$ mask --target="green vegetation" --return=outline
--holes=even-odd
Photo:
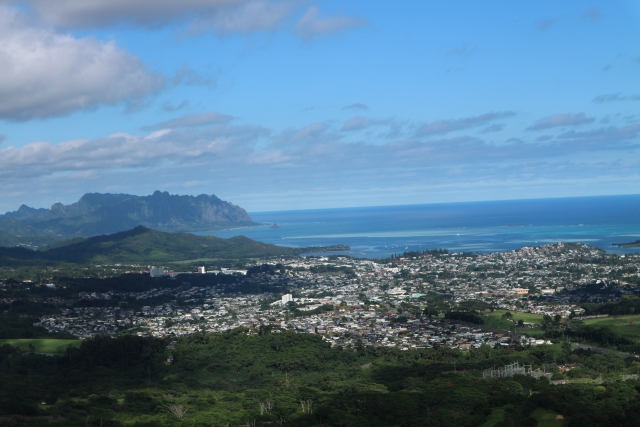
[[[16,211],[0,215],[0,230],[20,238],[28,240],[48,238],[50,243],[62,239],[81,236],[85,237],[109,234],[131,229],[140,225],[151,227],[158,230],[177,232],[203,231],[242,226],[254,226],[259,224],[254,223],[244,209],[224,201],[213,195],[201,195],[196,197],[172,195],[166,192],[156,191],[152,196],[138,196],[123,194],[107,194],[91,193],[83,195],[78,202],[66,206],[60,203],[55,204],[49,209],[34,209],[23,205]]]
[[[613,243],[612,246],[616,246],[626,248],[635,248],[640,247],[640,240],[636,240],[636,241],[625,243]]]
[[[35,251],[19,248],[0,248],[0,264],[10,266],[47,265],[53,263],[98,264],[121,263],[166,263],[207,259],[234,259],[271,256],[292,256],[307,252],[309,248],[288,248],[258,242],[243,236],[226,239],[210,236],[199,236],[187,233],[165,233],[140,226],[129,231],[91,238],[56,247],[46,251]],[[316,253],[323,248],[312,248]]]
[[[81,340],[61,339],[0,339],[0,346],[7,344],[20,349],[21,351],[30,352],[64,355],[68,346],[79,347],[81,343]]]
[[[626,338],[634,340],[640,340],[640,314],[636,315],[616,316],[601,318],[587,319],[583,321],[584,324],[590,326],[603,327],[607,327],[617,334]]]
[[[512,318],[516,323],[518,320],[522,320],[526,323],[541,325],[543,320],[543,315],[525,312],[511,311]],[[508,310],[496,310],[492,312],[488,312],[484,313],[485,316],[494,319],[502,319],[505,314]],[[509,321],[506,323],[500,323],[506,325],[511,325],[513,328],[514,323]]]
[[[167,350],[168,341],[130,336],[115,339],[104,337],[83,341],[79,347],[69,347],[62,357],[48,357],[21,350],[4,342],[0,347],[0,419],[16,426],[209,426],[213,425],[372,426],[540,426],[618,426],[635,425],[640,409],[639,381],[612,381],[615,374],[640,374],[640,363],[614,355],[605,356],[582,350],[572,351],[566,346],[546,346],[527,350],[495,349],[485,346],[465,352],[442,348],[402,351],[395,349],[358,346],[345,349],[333,348],[319,336],[288,333],[274,333],[262,328],[253,336],[245,328],[220,334],[196,334],[178,339],[173,350]],[[517,361],[538,367],[552,360],[576,365],[573,376],[604,378],[603,384],[579,383],[553,386],[547,381],[524,377],[483,380],[480,370]]]
[[[558,414],[555,412],[550,410],[546,410],[541,408],[538,408],[533,411],[531,415],[538,421],[538,427],[562,427],[563,423],[562,424],[563,418],[558,418]]]
[[[505,415],[505,407],[500,407],[498,408],[494,408],[491,413],[488,417],[486,421],[479,427],[495,427],[499,423],[503,422]]]

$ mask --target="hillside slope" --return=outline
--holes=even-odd
[[[0,248],[0,265],[42,264],[48,262],[63,262],[83,264],[134,263],[165,263],[201,259],[232,259],[267,256],[291,256],[304,252],[304,249],[287,248],[255,241],[243,236],[226,239],[210,236],[199,236],[187,233],[170,233],[152,230],[142,225],[128,231],[85,239],[76,239],[65,245],[63,244],[49,250],[38,252],[17,248]]]

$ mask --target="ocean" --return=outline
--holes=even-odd
[[[349,252],[335,252],[356,257],[383,258],[406,251],[444,248],[454,252],[493,252],[508,251],[527,246],[536,246],[558,242],[579,242],[604,249],[610,253],[632,253],[640,250],[615,247],[611,243],[625,243],[640,239],[640,195],[606,196],[433,204],[368,207],[249,213],[254,221],[266,226],[197,233],[202,235],[211,234],[226,238],[241,235],[263,242],[292,247],[330,246],[339,244],[351,246]],[[270,228],[275,223],[281,228]]]

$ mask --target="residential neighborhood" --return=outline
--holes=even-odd
[[[601,250],[582,245],[557,243],[538,247],[525,247],[516,251],[486,254],[436,252],[410,253],[387,260],[370,260],[336,256],[284,258],[255,261],[241,269],[210,270],[200,266],[195,272],[179,273],[161,267],[164,276],[172,278],[171,285],[136,293],[79,293],[72,299],[44,301],[61,306],[59,313],[43,316],[37,324],[51,332],[66,332],[83,339],[98,335],[133,333],[141,336],[172,337],[202,332],[216,332],[245,327],[248,334],[258,333],[261,328],[276,333],[295,332],[321,335],[334,346],[383,346],[406,348],[429,348],[435,344],[464,350],[482,345],[508,345],[510,338],[508,334],[471,323],[443,317],[441,312],[427,314],[424,308],[439,306],[441,311],[464,306],[465,302],[482,303],[486,310],[500,309],[556,316],[563,318],[579,316],[583,313],[581,303],[614,300],[637,293],[639,255],[607,255]],[[196,284],[219,275],[232,275],[236,282],[207,286]],[[248,287],[267,287],[280,292],[247,293],[241,290]],[[115,301],[137,301],[138,309],[124,308]],[[535,344],[536,340],[528,339],[527,343]]]

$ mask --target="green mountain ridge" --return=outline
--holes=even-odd
[[[220,199],[214,195],[185,196],[171,195],[167,192],[158,191],[148,196],[137,196],[125,194],[111,194],[89,193],[82,196],[78,202],[68,205],[56,203],[49,209],[36,209],[23,205],[17,210],[0,216],[0,231],[15,237],[0,235],[0,245],[9,246],[20,244],[43,245],[76,237],[89,237],[115,233],[132,229],[140,225],[157,230],[171,232],[180,232],[203,231],[242,226],[257,226],[244,209]]]
[[[289,248],[258,242],[243,236],[226,239],[213,236],[199,236],[188,233],[170,233],[153,230],[143,226],[139,226],[131,230],[62,243],[46,251],[33,251],[21,248],[0,248],[0,265],[25,265],[37,263],[63,262],[79,264],[140,263],[167,263],[203,259],[233,259],[272,256],[292,256],[307,252],[311,249],[315,251],[322,250],[342,249],[346,247],[326,248]]]

